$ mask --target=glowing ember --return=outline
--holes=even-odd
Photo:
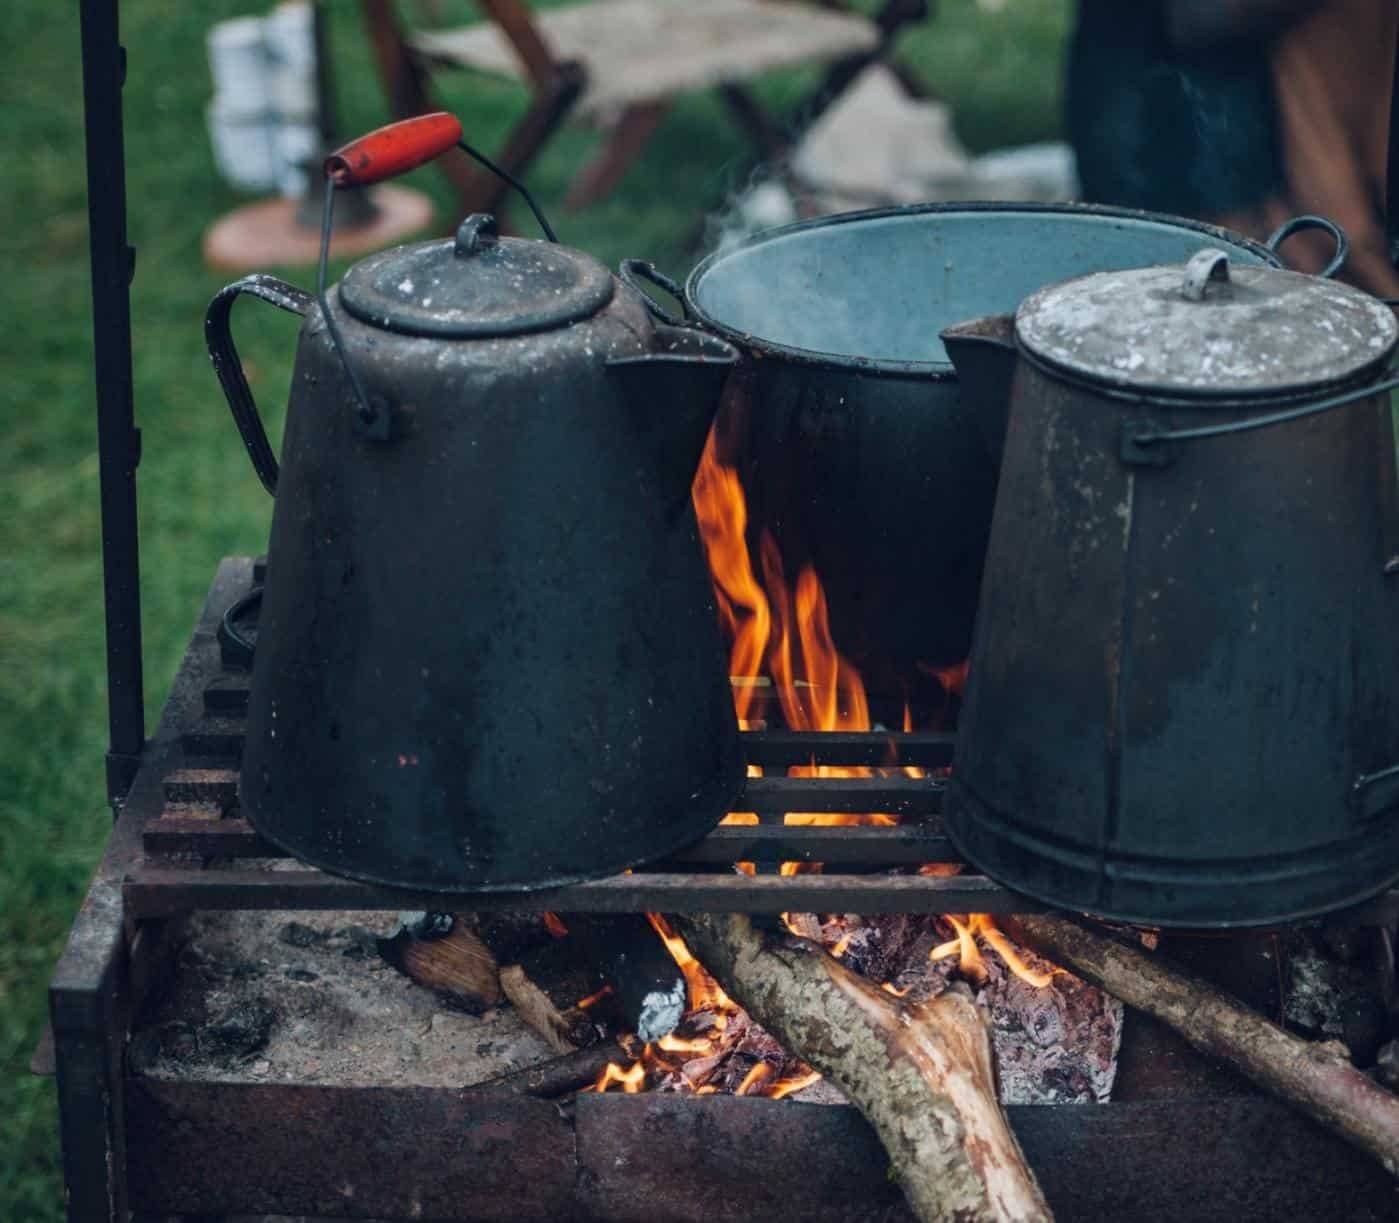
[[[543,915],[543,922],[548,932],[556,938],[566,937],[568,933],[567,928],[556,914],[546,911]]]
[[[605,985],[594,993],[582,999],[576,1003],[576,1007],[581,1010],[587,1010],[612,994],[614,989],[609,985]]]
[[[757,1062],[735,1090],[734,1095],[745,1095],[761,1084],[763,1080],[769,1077],[772,1072],[771,1067],[766,1062]]]

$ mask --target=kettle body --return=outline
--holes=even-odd
[[[476,232],[364,261],[327,298],[340,343],[306,301],[275,500],[240,788],[240,807],[262,835],[312,865],[373,882],[435,890],[526,890],[611,874],[694,842],[718,822],[742,786],[743,764],[716,613],[688,490],[734,352],[720,341],[654,325],[638,297],[585,256],[537,243],[491,238],[493,273],[453,265],[481,255]],[[492,287],[510,291],[524,276],[526,303],[468,334],[423,334],[443,312],[429,299],[455,293],[459,317],[476,326]],[[239,378],[226,318],[240,281],[211,307],[210,342],[225,387]],[[364,306],[368,282],[413,301]],[[348,363],[377,419],[358,416]],[[358,311],[346,307],[354,284],[362,290]],[[557,299],[577,307],[559,323]],[[271,297],[265,277],[252,290]]]
[[[1399,331],[1385,308],[1357,291],[1280,271],[1243,269],[1195,303],[1169,301],[1178,267],[1128,283],[1165,302],[1160,315],[1110,282],[1052,287],[1023,303],[1015,320],[984,321],[948,334],[949,349],[975,384],[996,395],[1010,387],[1010,423],[946,815],[949,834],[972,862],[1007,885],[1062,907],[1127,921],[1192,928],[1283,923],[1357,902],[1399,878],[1399,550],[1392,420],[1379,373]],[[1127,343],[1077,339],[1105,327],[1108,313],[1118,314]],[[1325,346],[1348,329],[1352,347],[1328,356]],[[1310,339],[1322,343],[1317,364],[1305,369]],[[1270,353],[1302,364],[1273,369]]]

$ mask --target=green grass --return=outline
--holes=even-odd
[[[110,823],[104,802],[105,684],[77,5],[46,0],[9,0],[0,55],[5,92],[5,168],[0,196],[0,246],[7,274],[0,339],[0,402],[6,433],[0,456],[0,992],[0,1220],[24,1223],[61,1217],[58,1145],[51,1083],[27,1076],[27,1061],[42,1024],[48,975]],[[218,556],[261,551],[271,507],[251,472],[209,368],[200,333],[203,307],[222,281],[200,264],[200,233],[213,218],[240,201],[214,175],[202,118],[209,91],[203,33],[216,19],[270,7],[270,0],[204,0],[201,4],[125,0],[122,29],[131,59],[125,106],[131,239],[140,251],[133,296],[136,413],[145,438],[140,487],[146,682],[151,726]],[[556,202],[597,138],[573,128],[556,140],[529,177],[565,240],[613,264],[625,256],[647,257],[678,274],[694,260],[684,245],[702,218],[747,177],[746,147],[713,98],[692,98],[679,105],[614,198],[581,214],[564,214]],[[1058,129],[1058,73],[1067,0],[1011,0],[1001,14],[984,14],[969,0],[941,0],[938,19],[905,39],[906,55],[956,108],[958,130],[972,149],[1052,137]],[[276,311],[240,306],[236,324],[255,390],[275,425],[289,373],[295,325]],[[344,131],[369,128],[386,118],[351,2],[331,4]],[[492,148],[520,103],[522,94],[507,86],[460,78],[443,92],[474,138]],[[797,97],[808,76],[797,72],[764,83],[764,96],[773,103]],[[449,206],[439,179],[424,170],[412,180]]]

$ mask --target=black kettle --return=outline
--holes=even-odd
[[[205,320],[209,351],[243,438],[275,503],[240,785],[240,808],[262,835],[309,864],[373,882],[443,891],[528,890],[611,874],[692,843],[718,822],[742,786],[741,750],[713,599],[690,499],[691,483],[735,350],[719,339],[654,323],[640,296],[588,256],[560,245],[499,236],[490,216],[466,219],[454,238],[401,247],[361,260],[320,300],[269,276],[247,276],[216,295]],[[269,448],[228,330],[232,302],[245,292],[303,316],[280,467]],[[373,133],[326,163],[338,183],[367,183],[426,161],[461,135],[451,116],[432,116]]]
[[[968,393],[991,401],[1009,395],[1009,428],[946,814],[948,832],[970,860],[1002,882],[1059,906],[1129,921],[1185,927],[1226,927],[1290,921],[1357,902],[1399,878],[1399,491],[1385,368],[1399,345],[1399,327],[1386,305],[1342,284],[1268,267],[1237,267],[1223,250],[1205,250],[1184,265],[1097,274],[1039,290],[1009,319],[982,320],[942,333]]]

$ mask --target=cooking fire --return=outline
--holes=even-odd
[[[224,559],[152,737],[142,708],[129,328],[116,5],[83,4],[90,119],[116,115],[116,130],[89,132],[112,733],[108,791],[118,819],[53,981],[51,1011],[71,1218],[261,1215],[492,1218],[532,1194],[520,1218],[650,1218],[648,1194],[674,1180],[651,1124],[668,1113],[705,1138],[699,1157],[743,1161],[744,1216],[792,1213],[761,1192],[801,1163],[747,1140],[768,1123],[827,1133],[840,1105],[861,1146],[850,1210],[998,1223],[1130,1217],[1206,1166],[1204,1205],[1176,1195],[1170,1217],[1244,1217],[1264,1198],[1300,1220],[1392,1198],[1399,1161],[1399,1002],[1394,949],[1399,897],[1399,487],[1390,396],[1399,332],[1390,304],[1346,283],[1348,239],[1332,220],[1298,216],[1263,242],[1185,218],[1080,206],[932,205],[845,214],[752,236],[705,259],[682,284],[637,259],[613,268],[562,242],[519,182],[546,240],[517,237],[475,212],[451,236],[373,253],[327,284],[336,195],[463,152],[491,170],[449,113],[422,113],[345,145],[325,161],[321,258],[314,292],[265,274],[227,284],[203,318],[212,367],[272,512],[266,560]],[[233,303],[248,296],[302,318],[281,453],[269,441],[233,332]],[[1325,276],[1288,270],[1284,243],[1299,230],[1324,231],[1335,248]],[[710,1201],[706,1185],[668,1217],[688,1218]],[[823,1109],[760,1102],[800,1093]]]
[[[831,630],[825,593],[813,566],[802,567],[794,587],[787,582],[776,541],[766,529],[760,534],[761,581],[756,575],[749,550],[747,503],[737,471],[720,460],[718,430],[708,438],[694,485],[693,499],[730,655],[731,687],[741,728],[761,729],[776,717],[788,731],[875,731],[862,676],[840,652]],[[647,915],[685,977],[688,1004],[677,1031],[645,1044],[638,1059],[625,1069],[609,1063],[592,1087],[598,1091],[678,1090],[706,1094],[721,1090],[779,1098],[811,1086],[821,1075],[788,1055],[722,991],[661,914]],[[986,913],[923,919],[926,931],[952,934],[925,953],[934,964],[955,958],[957,976],[980,987],[988,982],[980,943],[992,949],[1019,980],[1038,989],[1050,985],[1055,970],[1033,967]],[[818,942],[837,958],[845,957],[856,939],[879,938],[879,918],[787,913],[781,919],[792,934]],[[918,766],[899,766],[893,744],[885,767],[789,765],[787,776],[866,777],[901,771],[914,778],[926,775]],[[901,820],[895,813],[788,813],[782,817],[787,825],[893,826]],[[963,664],[934,670],[950,700],[966,683]],[[778,867],[782,875],[821,871],[821,863],[784,862]],[[895,997],[906,997],[915,985],[887,980],[876,982]],[[927,863],[916,869],[926,875],[953,874],[957,864]],[[729,826],[759,823],[754,812],[733,812],[723,819]],[[902,730],[915,730],[912,707],[905,701]],[[931,988],[941,989],[948,977],[943,972],[932,977]],[[736,869],[753,875],[754,863],[739,863]],[[931,981],[910,974],[927,993]],[[750,765],[750,776],[762,776],[762,769]]]

